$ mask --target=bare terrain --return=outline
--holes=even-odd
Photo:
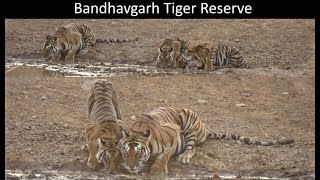
[[[188,165],[181,165],[172,160],[169,165],[169,175],[175,177],[189,176],[193,178],[200,177],[208,177],[212,178],[227,175],[242,177],[265,177],[286,178],[301,177],[314,178],[315,170],[315,20],[294,20],[243,20],[203,19],[199,20],[177,19],[168,20],[148,19],[143,20],[109,19],[27,19],[5,19],[5,54],[6,64],[14,63],[16,59],[26,59],[26,64],[36,61],[45,63],[41,55],[41,50],[46,35],[53,33],[55,28],[73,22],[85,23],[90,25],[98,38],[111,39],[128,39],[137,38],[139,40],[121,43],[99,43],[94,46],[94,50],[82,56],[77,54],[78,64],[105,63],[150,66],[154,65],[157,53],[156,49],[162,39],[169,37],[181,37],[193,45],[206,42],[213,44],[224,43],[238,47],[246,59],[255,68],[251,69],[221,69],[207,73],[200,70],[187,73],[178,69],[159,69],[146,73],[134,73],[124,74],[120,72],[113,76],[100,77],[111,81],[119,93],[123,120],[126,130],[134,121],[134,117],[138,117],[144,110],[161,106],[170,106],[190,109],[196,112],[209,129],[219,132],[230,132],[260,140],[271,140],[285,138],[293,138],[295,143],[288,145],[280,145],[264,147],[240,144],[233,141],[208,141],[196,149],[197,153]],[[20,75],[13,70],[5,77],[5,136],[6,170],[16,170],[28,171],[26,178],[34,178],[37,171],[62,173],[69,172],[67,178],[81,179],[71,174],[87,173],[83,178],[97,178],[102,177],[118,179],[134,178],[121,169],[116,175],[110,175],[102,168],[97,172],[91,171],[86,164],[88,154],[79,148],[85,143],[83,136],[84,125],[88,122],[86,115],[86,100],[89,88],[96,77],[44,77],[42,71],[34,76]],[[7,177],[15,177],[6,171]],[[42,179],[51,177],[41,174]]]

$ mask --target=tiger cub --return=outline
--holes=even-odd
[[[164,39],[160,46],[157,50],[158,50],[158,54],[156,62],[156,66],[159,67],[167,68],[168,67],[172,67],[176,68],[177,67],[181,67],[182,64],[180,63],[179,59],[182,53],[183,54],[189,47],[189,46],[188,42],[185,41],[180,38],[171,39],[167,38],[168,39]]]
[[[213,66],[218,67],[223,67],[244,68],[248,68],[248,69],[252,68],[244,59],[240,52],[238,48],[229,46],[227,45],[219,45],[216,47],[211,47],[207,44],[203,44],[195,46],[194,46],[189,49],[187,53],[188,55],[193,57],[192,60],[194,61],[198,61],[200,65],[196,68],[201,69],[205,69],[210,70]],[[185,66],[189,66],[190,62],[183,62],[188,65]],[[208,63],[211,62],[211,64]]]
[[[160,107],[143,114],[133,123],[128,132],[124,132],[121,149],[125,168],[131,173],[137,173],[141,171],[149,158],[155,158],[150,171],[151,174],[166,174],[168,171],[167,165],[170,158],[176,156],[179,162],[186,165],[196,153],[196,145],[200,144],[208,139],[225,139],[238,140],[246,144],[252,144],[266,146],[277,144],[289,144],[294,142],[294,140],[290,139],[275,141],[264,142],[252,140],[252,139],[229,133],[216,133],[209,131],[194,112],[188,109],[181,109],[169,107]]]
[[[46,61],[50,59],[57,60],[66,60],[76,62],[75,54],[83,50],[82,55],[92,46],[96,43],[96,37],[91,28],[91,27],[86,24],[71,23],[63,27],[57,28],[53,36],[48,35],[44,43],[43,51],[43,55]]]
[[[120,151],[117,145],[119,141],[122,137],[122,133],[123,129],[118,123],[118,121],[121,121],[121,113],[119,105],[118,96],[116,91],[114,88],[112,83],[106,80],[97,80],[94,84],[90,91],[88,98],[88,118],[92,123],[87,124],[85,131],[85,137],[89,153],[89,157],[87,163],[90,168],[96,170],[98,167],[99,163],[103,162],[106,168],[111,172],[115,171],[117,167],[118,158],[121,157]]]

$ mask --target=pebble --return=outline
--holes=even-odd
[[[160,100],[161,103],[167,103],[167,101],[165,100]]]
[[[235,42],[239,42],[240,40],[239,39],[235,39]]]
[[[31,130],[31,126],[27,125],[26,125],[22,127],[26,130]]]
[[[290,93],[286,92],[281,93],[284,95],[288,95]]]
[[[65,123],[66,124],[62,124],[62,127],[67,128],[69,128],[69,124]]]
[[[200,100],[196,101],[200,104],[204,104],[209,102],[206,100]]]
[[[43,100],[47,100],[47,98],[44,94],[41,98]]]
[[[247,97],[251,96],[250,95],[249,93],[241,93],[240,96]]]
[[[242,103],[240,104],[236,104],[237,107],[246,107],[246,105]]]
[[[132,120],[136,120],[136,116],[134,115],[129,118]]]

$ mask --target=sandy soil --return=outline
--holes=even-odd
[[[109,44],[96,44],[93,51],[82,56],[77,56],[79,62],[85,61],[153,65],[156,54],[156,48],[160,40],[167,37],[181,37],[189,41],[191,45],[207,42],[212,44],[225,43],[238,47],[247,59],[255,68],[250,70],[244,69],[221,69],[210,73],[165,75],[161,74],[151,76],[137,75],[108,77],[107,79],[113,82],[119,93],[125,129],[133,123],[132,116],[136,116],[146,109],[162,106],[170,106],[193,109],[212,131],[227,131],[262,140],[280,139],[284,137],[296,139],[295,143],[290,145],[263,147],[241,144],[231,141],[208,141],[197,149],[197,153],[189,165],[180,165],[173,161],[169,164],[169,174],[230,174],[242,176],[295,177],[315,174],[315,167],[315,47],[314,20],[159,20],[123,20],[115,19],[101,20],[41,19],[18,20],[6,19],[5,24],[5,52],[6,58],[42,59],[40,52],[45,36],[52,33],[56,27],[73,22],[86,23],[90,25],[100,38],[132,38],[139,37],[139,41]],[[88,121],[86,117],[86,100],[89,86],[95,78],[83,77],[79,78],[51,77],[26,78],[13,76],[5,78],[5,137],[6,169],[74,171],[93,173],[86,165],[87,154],[79,148],[84,144],[83,134],[84,126]],[[237,104],[245,104],[245,107],[238,107]],[[125,174],[120,170],[119,174]]]

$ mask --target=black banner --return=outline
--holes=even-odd
[[[54,0],[52,1],[11,1],[3,6],[6,18],[315,18],[315,1],[291,1],[269,0],[205,0],[199,1],[165,0],[150,1],[128,0]]]

